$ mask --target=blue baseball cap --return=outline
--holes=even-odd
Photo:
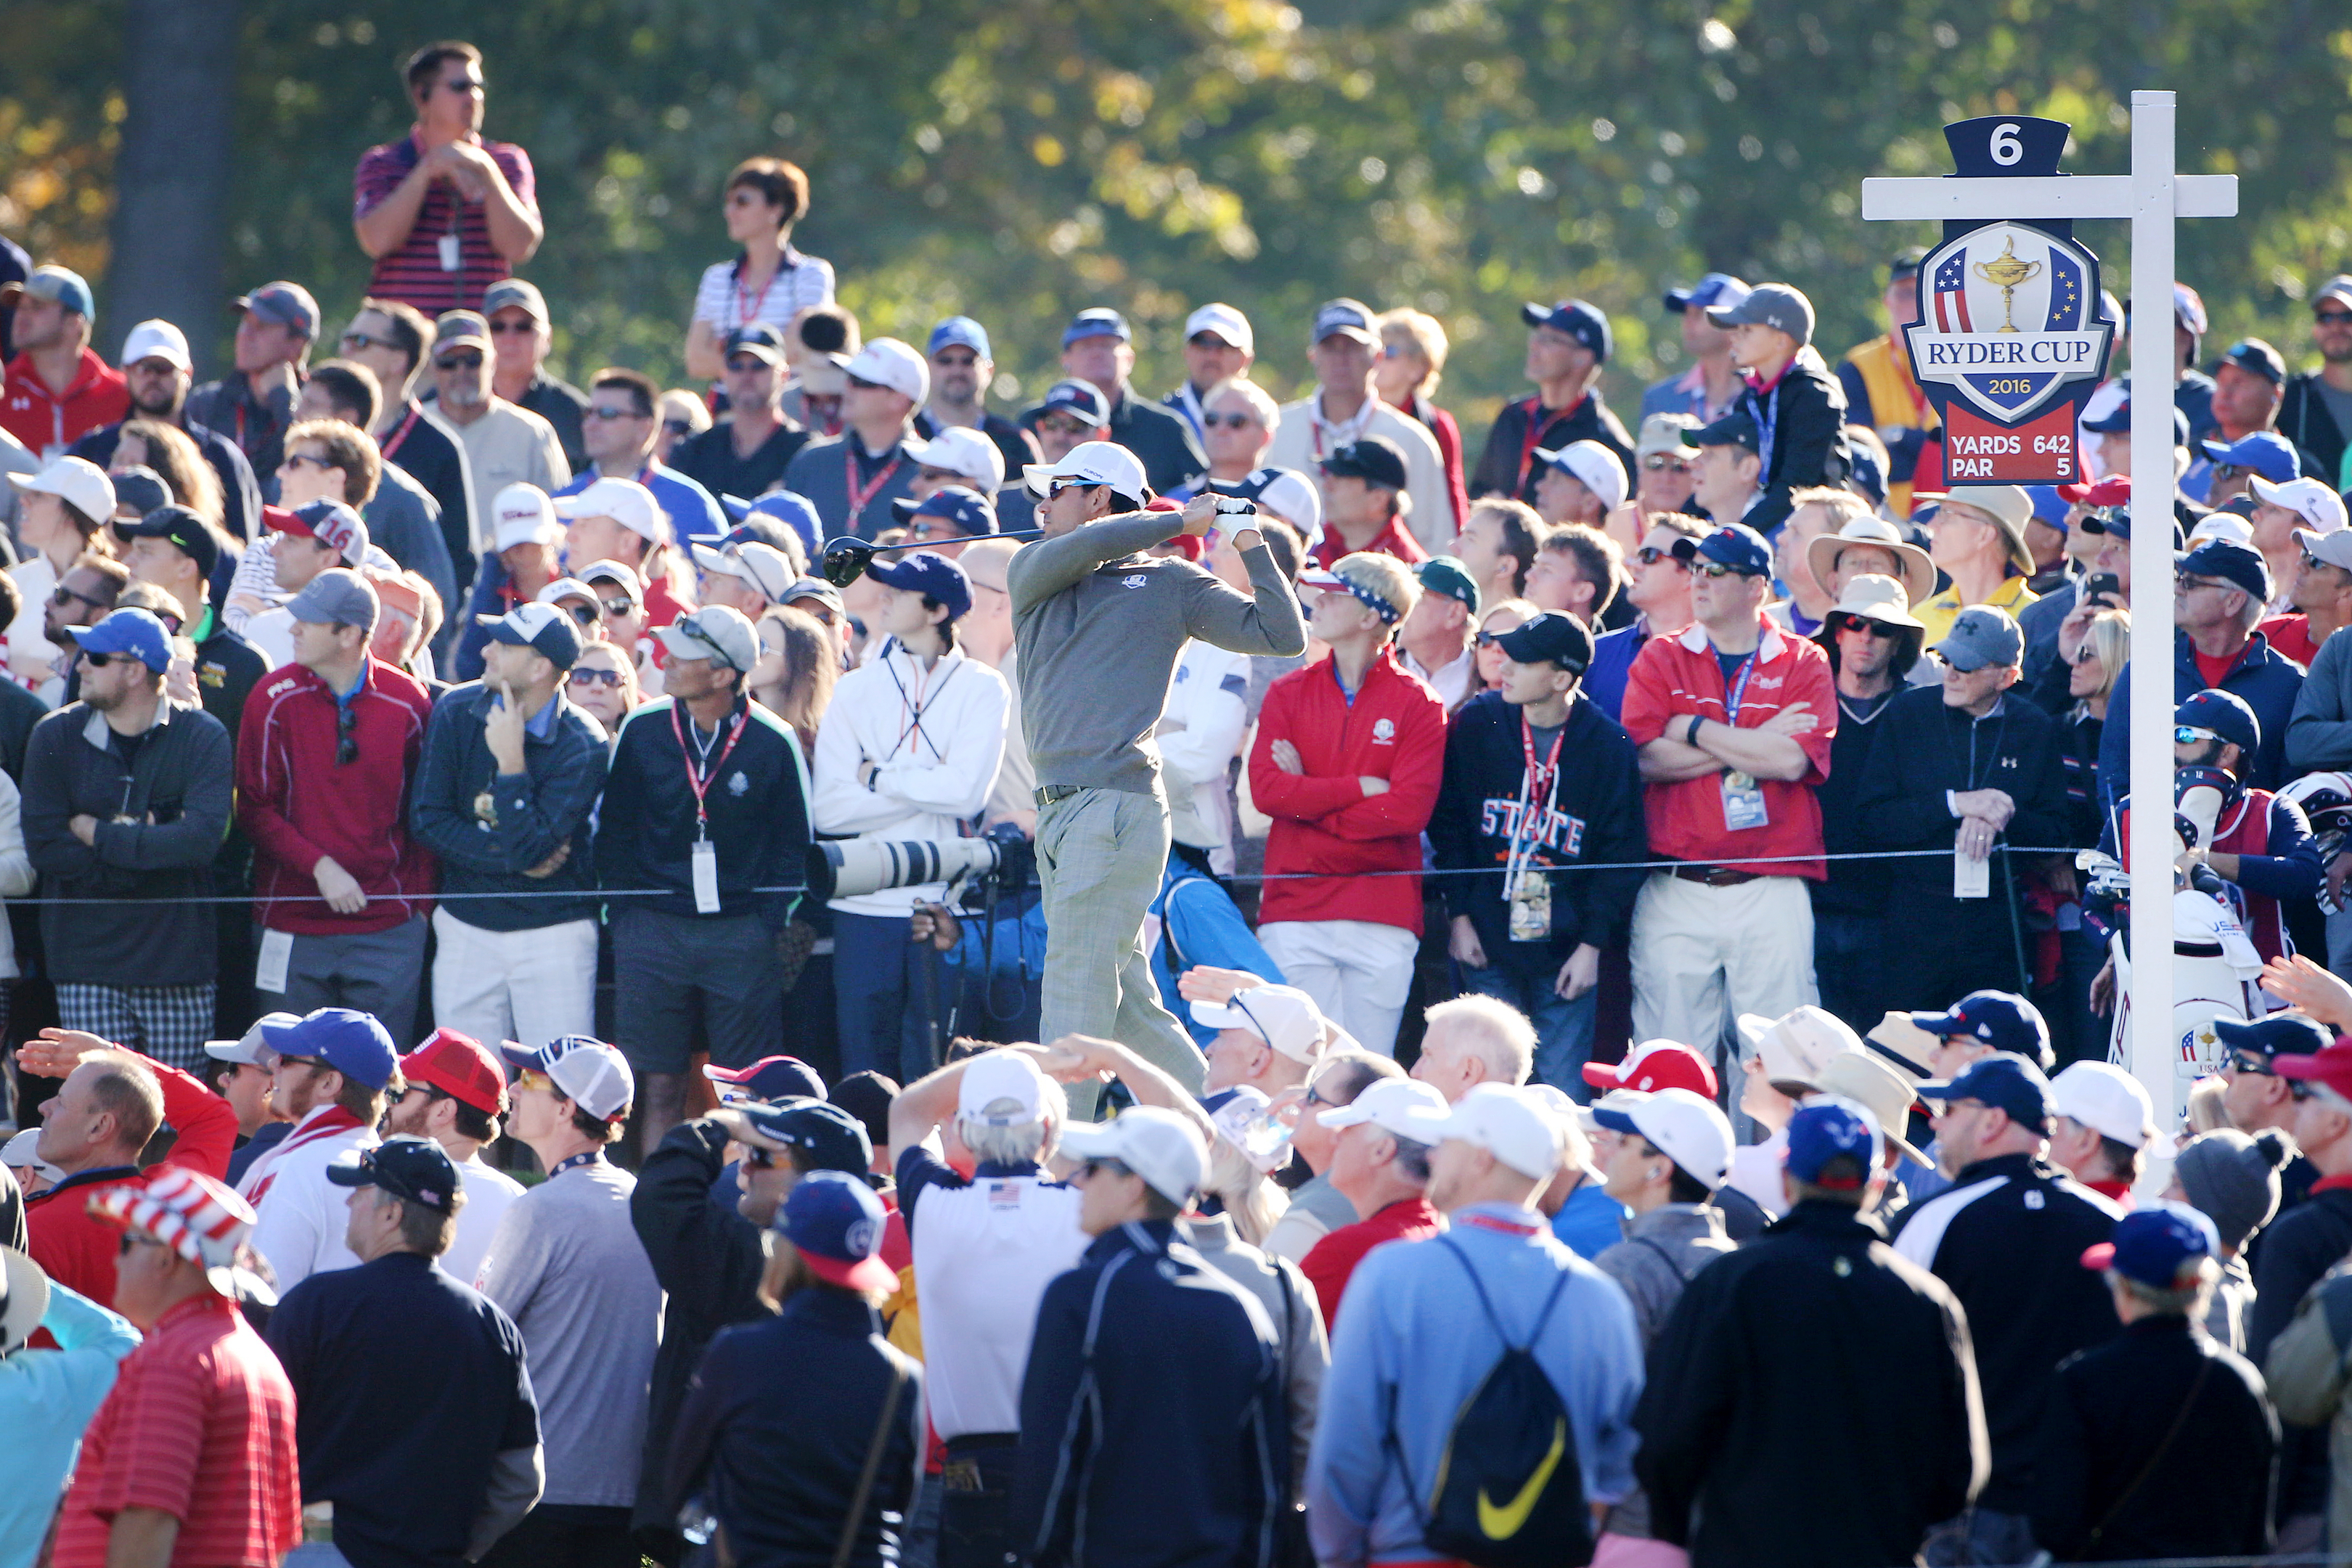
[[[887,1215],[880,1200],[861,1178],[835,1171],[814,1171],[802,1177],[780,1206],[770,1228],[792,1244],[810,1270],[827,1282],[854,1289],[889,1292],[897,1289],[897,1275],[879,1258]]]
[[[1132,342],[1132,331],[1118,310],[1107,307],[1095,307],[1081,310],[1073,319],[1063,334],[1061,346],[1066,349],[1078,341],[1094,336],[1111,336],[1122,342]]]
[[[730,359],[738,353],[749,353],[772,366],[782,365],[787,358],[782,334],[772,324],[763,321],[755,321],[740,324],[730,333],[725,341],[723,359]]]
[[[2067,517],[2072,506],[2054,485],[2030,485],[2023,487],[2032,501],[2033,519],[2063,532],[2067,531]]]
[[[957,315],[943,320],[935,326],[929,337],[926,349],[927,355],[936,355],[942,347],[959,345],[970,349],[979,359],[992,359],[988,334],[981,324],[968,316]]]
[[[1612,333],[1607,317],[1598,307],[1580,300],[1564,300],[1549,307],[1532,302],[1522,304],[1522,321],[1531,328],[1549,327],[1563,332],[1592,353],[1598,361],[1607,361],[1612,351]],[[1743,285],[1739,298],[1745,299],[1748,291]]]
[[[79,274],[56,263],[37,266],[25,280],[0,284],[0,306],[12,305],[20,294],[57,303],[89,319],[95,316],[94,297],[87,281]]]
[[[1748,576],[1769,576],[1774,567],[1771,548],[1759,534],[1746,525],[1735,522],[1722,525],[1699,542],[1696,552],[1700,559],[1716,562]]]
[[[1886,474],[1874,448],[1858,443],[1852,445],[1848,458],[1848,482],[1874,503],[1884,502],[1887,492]]]
[[[2054,1064],[2047,1023],[2033,1004],[2014,994],[1988,989],[1972,992],[1944,1012],[1913,1012],[1908,1015],[1910,1022],[1924,1032],[1944,1038],[1961,1036],[1999,1051],[2017,1055],[2046,1068]]]
[[[2127,433],[2131,426],[2131,405],[2127,398],[2103,419],[2084,421],[2083,429],[2095,434]],[[2189,445],[2189,432],[2186,415],[2176,406],[2172,411],[2174,426],[2173,443],[2177,447]]]
[[[1056,412],[1066,413],[1090,427],[1098,428],[1108,422],[1109,416],[1108,403],[1100,391],[1089,383],[1074,379],[1065,379],[1050,387],[1036,412],[1039,416]]]
[[[1753,454],[1760,454],[1761,436],[1754,419],[1745,412],[1736,409],[1715,421],[1698,428],[1685,428],[1680,432],[1681,446],[1694,449],[1714,446],[1735,446]]]
[[[2116,1222],[2110,1240],[2091,1246],[2081,1256],[2082,1266],[2090,1269],[2113,1272],[2158,1291],[2182,1289],[2193,1283],[2201,1263],[2220,1251],[2219,1231],[2208,1215],[2186,1204],[2160,1201],[2135,1209]]]
[[[2014,1053],[2000,1052],[1979,1060],[1950,1080],[1924,1082],[1916,1089],[1919,1099],[1947,1102],[1971,1100],[2003,1111],[2015,1122],[2032,1131],[2047,1132],[2050,1113],[2050,1082],[2031,1059]]]
[[[902,498],[892,501],[893,513],[899,522],[908,522],[918,517],[937,517],[953,523],[963,535],[973,537],[992,535],[999,531],[999,522],[992,504],[975,491],[963,486],[950,485],[942,488],[919,502]]]
[[[2205,455],[2216,465],[2226,465],[2255,472],[2274,484],[2284,484],[2297,478],[2301,469],[2293,444],[2273,431],[2257,431],[2231,443],[2206,440],[2200,444]]]
[[[347,1188],[375,1186],[404,1202],[415,1203],[446,1215],[451,1213],[463,1183],[459,1171],[438,1142],[429,1138],[403,1135],[386,1139],[380,1146],[341,1156],[325,1170],[330,1184]]]
[[[719,499],[730,521],[738,523],[753,515],[772,516],[794,530],[812,552],[815,549],[824,525],[813,503],[798,493],[779,488],[751,500],[733,495],[721,495]],[[765,542],[759,533],[738,530],[730,531],[718,542],[719,545],[750,542]]]
[[[263,1020],[260,1026],[264,1042],[280,1056],[317,1061],[374,1090],[383,1090],[396,1075],[399,1058],[388,1030],[372,1015],[346,1007],[318,1008],[294,1023],[280,1025]]]
[[[967,613],[971,606],[970,581],[959,564],[927,550],[909,552],[895,563],[875,562],[867,566],[866,575],[889,587],[923,593],[948,609],[950,622]]]
[[[167,670],[171,662],[170,635],[157,616],[143,608],[131,607],[114,610],[94,626],[73,628],[70,635],[81,653],[111,657],[124,655],[135,658],[151,670],[160,674]]]
[[[2269,1061],[2284,1055],[2315,1055],[2334,1044],[2335,1035],[2315,1020],[2306,1016],[2281,1014],[2249,1022],[2217,1017],[2213,1026],[2220,1043],[2228,1050],[2258,1055]]]
[[[1794,1180],[1833,1190],[1860,1190],[1881,1162],[1883,1148],[1881,1131],[1868,1110],[1846,1101],[1832,1100],[1802,1107],[1793,1114],[1786,1128],[1785,1171]],[[1861,1167],[1857,1175],[1822,1179],[1822,1169],[1833,1157],[1852,1156]]]
[[[2239,746],[2249,760],[2261,745],[2261,721],[2248,703],[2235,694],[2209,688],[2192,694],[2176,705],[2175,726],[2196,728],[2209,732],[2225,742]]]
[[[873,1163],[873,1146],[865,1124],[846,1110],[817,1098],[792,1097],[775,1100],[741,1102],[713,1114],[739,1141],[799,1152],[806,1168],[864,1174]]]
[[[2208,538],[2176,558],[2176,574],[2219,578],[2248,594],[2257,604],[2267,602],[2272,593],[2272,580],[2263,556],[2250,545],[2219,538]]]
[[[1663,304],[1667,312],[1679,314],[1694,308],[1704,309],[1730,306],[1745,299],[1751,286],[1735,276],[1711,271],[1687,289],[1669,289],[1663,294]]]
[[[804,1062],[794,1057],[780,1055],[765,1058],[742,1068],[732,1068],[713,1063],[705,1063],[703,1075],[714,1083],[733,1088],[740,1092],[730,1096],[723,1087],[719,1095],[725,1102],[743,1099],[771,1102],[795,1098],[824,1100],[828,1092],[822,1078]]]

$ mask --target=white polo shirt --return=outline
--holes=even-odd
[[[478,1151],[458,1165],[466,1200],[455,1221],[451,1246],[441,1260],[443,1268],[454,1279],[471,1286],[500,1221],[509,1206],[526,1190],[513,1178],[483,1162]]]
[[[1032,1169],[1023,1172],[985,1165],[972,1180],[963,1178],[919,1144],[901,1152],[898,1168],[898,1195],[910,1239],[924,1344],[925,1391],[931,1424],[943,1440],[976,1434],[1017,1433],[1020,1395],[1038,1304],[1048,1282],[1075,1266],[1089,1240],[1079,1227],[1080,1193]]]
[[[346,1244],[349,1189],[329,1183],[325,1170],[346,1154],[375,1148],[380,1141],[373,1127],[361,1125],[342,1108],[331,1104],[316,1108],[268,1157],[247,1173],[245,1191],[257,1213],[248,1244],[268,1261],[281,1294],[314,1273],[356,1267],[360,1261]]]

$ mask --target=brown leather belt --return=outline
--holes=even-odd
[[[1738,886],[1758,879],[1759,875],[1719,866],[1685,866],[1675,868],[1673,874],[1677,879],[1717,888]]]

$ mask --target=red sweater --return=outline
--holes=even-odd
[[[1299,1267],[1315,1288],[1328,1334],[1335,1331],[1337,1315],[1345,1289],[1358,1265],[1373,1247],[1391,1240],[1417,1240],[1438,1235],[1443,1227],[1436,1211],[1422,1195],[1389,1205],[1368,1218],[1329,1232],[1309,1250]]]
[[[1328,658],[1279,679],[1268,687],[1249,762],[1249,786],[1257,807],[1271,817],[1259,921],[1353,920],[1394,925],[1419,934],[1423,927],[1420,836],[1433,811],[1443,773],[1446,723],[1444,703],[1427,685],[1398,666],[1391,649],[1382,649],[1350,702]],[[1296,746],[1305,773],[1291,774],[1274,765],[1270,747],[1278,739]],[[1389,792],[1367,796],[1358,780],[1367,776],[1387,779]],[[1413,873],[1368,878],[1367,872]]]
[[[60,456],[70,444],[92,429],[125,418],[129,410],[127,385],[121,373],[109,366],[94,351],[85,348],[75,378],[62,395],[52,392],[34,368],[29,353],[20,353],[5,366],[5,395],[0,395],[0,426],[38,457]]]
[[[301,934],[354,935],[383,931],[429,910],[438,863],[409,832],[409,795],[432,706],[430,695],[414,678],[370,657],[364,689],[353,700],[357,758],[339,766],[339,704],[322,678],[300,666],[281,667],[248,697],[236,752],[237,821],[255,845],[256,919],[267,928]],[[331,858],[357,880],[370,901],[355,915],[336,915],[320,898],[314,869],[322,858]]]
[[[1466,492],[1461,434],[1454,417],[1423,395],[1414,395],[1410,406],[1402,410],[1425,425],[1431,431],[1440,451],[1454,513],[1454,528],[1456,532],[1466,523],[1469,507]]]
[[[123,1165],[83,1172],[26,1202],[28,1252],[51,1279],[110,1309],[114,1299],[120,1228],[100,1223],[87,1213],[89,1194],[110,1186],[143,1179],[142,1173]],[[164,1121],[178,1135],[170,1154],[147,1173],[179,1165],[224,1181],[237,1131],[236,1116],[226,1101],[190,1074],[145,1058],[163,1091]]]

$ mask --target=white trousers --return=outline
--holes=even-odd
[[[435,1022],[467,1034],[495,1049],[500,1041],[511,1039],[533,1049],[563,1034],[592,1034],[598,939],[596,921],[587,919],[510,932],[494,931],[466,924],[443,907],[436,910],[432,920],[438,944],[432,972]]]
[[[1260,926],[1258,939],[1290,984],[1307,993],[1327,1017],[1338,1023],[1368,1051],[1392,1057],[1397,1031],[1412,984],[1420,940],[1411,931],[1383,923],[1347,920],[1311,921],[1277,921]]]
[[[1740,1013],[1775,1018],[1820,998],[1813,968],[1813,918],[1806,882],[1798,877],[1768,877],[1728,887],[1713,887],[1654,871],[1638,894],[1632,927],[1633,1033],[1636,1042],[1663,1038],[1691,1046],[1727,1072],[1739,1058],[1731,1021]]]

